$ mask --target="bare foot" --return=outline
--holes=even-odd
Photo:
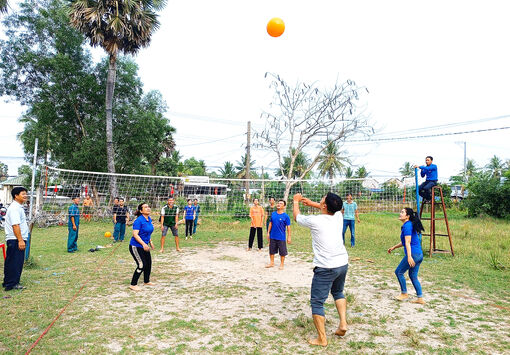
[[[402,301],[408,298],[408,294],[405,294],[401,293],[400,295],[396,297],[396,300]]]
[[[347,327],[346,326],[344,327],[339,326],[335,332],[335,335],[342,336],[344,336],[345,335],[347,331]]]
[[[247,248],[246,251],[251,251],[251,248]]]
[[[258,252],[261,252],[263,250],[260,248],[259,247]]]
[[[328,345],[328,344],[327,340],[321,341],[317,338],[313,339],[309,339],[308,342],[310,345],[319,346],[324,346],[324,347]]]
[[[264,267],[267,268],[275,267],[274,266],[274,264],[268,264]]]
[[[129,288],[134,291],[139,291],[142,289],[137,285],[130,285]]]
[[[179,248],[177,249],[176,250],[176,251],[181,252],[183,251]]]
[[[423,298],[420,297],[416,299],[410,302],[413,302],[411,303],[419,304],[423,305],[426,304],[426,303]]]
[[[283,270],[284,269],[284,265],[280,265],[279,268],[279,270]]]
[[[160,249],[159,252],[162,253],[164,252],[164,249]]]
[[[144,283],[144,286],[155,286],[155,283],[151,282],[147,282],[149,283]]]

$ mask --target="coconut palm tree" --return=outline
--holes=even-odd
[[[302,176],[304,172],[309,166],[310,162],[307,156],[304,152],[299,152],[294,160],[294,164],[292,174],[290,177],[292,179],[296,179]],[[282,165],[283,171],[280,168],[277,173],[278,176],[282,176],[287,179],[289,173],[291,161],[291,157],[288,156],[283,158],[283,167]],[[312,173],[308,172],[303,178],[308,179]],[[295,149],[293,149],[291,154],[295,154]]]
[[[140,48],[148,46],[153,33],[159,26],[156,13],[165,6],[166,0],[72,0],[70,6],[70,24],[84,34],[90,41],[91,47],[101,46],[109,56],[109,64],[106,88],[106,137],[108,172],[113,174],[115,170],[113,140],[113,100],[116,76],[116,64],[118,53],[131,54],[136,54]],[[116,180],[112,179],[110,185],[110,192],[114,197],[116,194]]]
[[[339,147],[337,143],[328,140],[323,144],[327,145],[327,146],[323,153],[319,157],[318,165],[319,175],[323,177],[328,177],[332,183],[337,174],[340,175],[344,171],[345,167],[345,162],[350,164],[350,160],[344,155],[347,152],[343,151],[339,151]]]
[[[490,159],[490,163],[486,166],[490,171],[492,173],[492,177],[496,178],[500,178],[502,173],[503,168],[504,170],[504,165],[501,159],[495,155]]]
[[[354,172],[351,167],[347,167],[345,171],[345,177],[348,179],[353,178],[354,174]]]
[[[474,160],[472,159],[468,159],[466,163],[465,179],[468,181],[477,171],[478,169]]]
[[[231,179],[236,178],[237,175],[233,165],[234,164],[229,161],[225,161],[224,164],[223,168],[220,168],[219,172],[221,177],[227,179]]]
[[[403,166],[399,169],[400,174],[405,178],[407,177],[411,177],[413,176],[415,172],[414,167],[410,162],[405,162]]]
[[[245,154],[241,157],[241,161],[237,161],[236,163],[237,165],[235,166],[236,172],[237,173],[236,177],[240,179],[245,179],[246,177],[247,154]],[[251,177],[252,173],[255,169],[255,165],[256,161],[252,160],[250,160],[250,177],[248,177],[248,179]]]
[[[368,177],[370,173],[367,170],[363,165],[356,170],[355,177],[358,178],[364,178]]]

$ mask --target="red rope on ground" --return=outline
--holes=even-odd
[[[105,261],[114,253],[121,243],[120,242],[111,252],[108,256],[104,258],[93,272],[72,298],[62,309],[49,325],[27,351],[25,355],[29,354],[35,347],[38,343],[51,328],[60,317],[64,313],[68,306],[72,304],[79,294],[90,281],[94,273],[98,271]]]

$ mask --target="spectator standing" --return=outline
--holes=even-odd
[[[346,201],[343,205],[342,211],[343,215],[343,228],[342,237],[345,246],[345,234],[347,230],[347,227],[349,227],[351,235],[351,242],[350,240],[351,247],[355,247],[355,220],[360,223],[357,204],[353,201],[351,192],[346,195]]]
[[[12,189],[11,194],[13,201],[8,208],[6,213],[5,220],[6,246],[7,244],[6,258],[4,264],[4,279],[2,285],[7,292],[13,289],[24,289],[20,282],[24,260],[26,244],[29,231],[26,216],[22,205],[27,201],[27,190],[23,187],[16,187]]]
[[[253,201],[253,205],[250,209],[250,213],[251,223],[250,230],[248,247],[247,251],[251,250],[253,245],[255,234],[257,234],[258,251],[261,251],[263,247],[263,231],[262,229],[263,221],[265,218],[265,213],[263,208],[259,204],[259,200],[255,198]]]
[[[68,210],[68,236],[67,249],[69,253],[73,253],[78,250],[77,246],[78,234],[79,230],[80,214],[79,207],[78,207],[80,200],[80,196],[75,196],[71,198],[73,203],[72,203]]]
[[[114,207],[114,213],[113,217],[114,225],[114,243],[124,241],[126,227],[126,223],[129,222],[129,212],[127,208],[124,203],[125,203],[124,198],[119,198],[119,204],[116,209]]]
[[[195,210],[195,216],[193,222],[193,233],[191,234],[195,235],[196,233],[198,221],[199,215],[201,211],[200,204],[199,206],[198,199],[194,199],[193,206]]]

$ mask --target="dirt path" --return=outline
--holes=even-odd
[[[99,306],[106,310],[101,316],[103,320],[126,330],[117,336],[111,336],[106,346],[109,352],[188,353],[282,353],[291,354],[320,352],[307,344],[306,339],[314,335],[309,304],[309,292],[312,275],[311,255],[291,255],[287,258],[284,270],[263,267],[268,261],[267,250],[246,252],[241,243],[223,243],[214,248],[189,249],[179,254],[173,251],[163,254],[154,253],[153,281],[158,285],[154,287],[146,287],[136,295],[128,289],[124,279],[111,285],[113,293],[106,297],[91,298],[86,301],[87,307]],[[392,298],[398,293],[397,283],[391,270],[379,270],[377,265],[362,259],[350,262],[346,284],[349,330],[344,338],[333,336],[338,319],[332,298],[328,299],[326,308],[327,332],[330,343],[321,353],[338,353],[346,351],[358,353],[436,353],[466,353],[479,352],[493,354],[509,353],[510,335],[509,312],[490,307],[468,291],[463,292],[464,297],[458,297],[444,289],[435,289],[432,282],[423,282],[427,302],[425,306],[396,301]],[[146,329],[146,337],[133,339],[133,335],[141,329]],[[130,271],[131,261],[125,260],[125,269]]]

